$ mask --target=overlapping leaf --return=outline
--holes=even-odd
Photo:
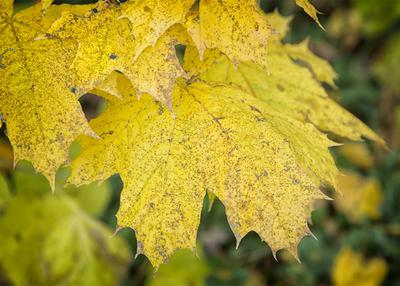
[[[6,1],[2,1],[0,8],[0,52],[2,55],[5,51],[18,49],[18,45],[32,40],[36,37],[44,35],[48,30],[54,21],[60,17],[63,12],[68,11],[80,15],[84,13],[92,7],[91,5],[59,5],[53,6],[44,13],[43,13],[41,5],[35,5],[20,12],[13,16],[13,0],[8,0]]]
[[[334,133],[336,135],[353,140],[360,140],[364,137],[383,143],[379,137],[363,123],[333,101],[315,78],[333,84],[335,74],[329,64],[316,56],[303,44],[297,45],[283,44],[279,41],[285,34],[288,21],[275,13],[268,16],[271,23],[276,23],[276,27],[283,28],[270,42],[269,49],[269,74],[263,72],[262,68],[250,63],[239,64],[237,70],[226,57],[217,51],[207,51],[201,62],[194,47],[190,47],[186,50],[185,61],[185,67],[190,76],[198,76],[207,81],[228,83],[242,88],[255,96],[263,100],[276,111],[304,122],[311,122],[322,131]],[[291,59],[300,60],[309,66],[309,69],[296,63]]]
[[[136,47],[134,51],[135,57],[137,57],[150,45],[154,46],[160,37],[171,27],[176,24],[183,23],[186,15],[196,0],[143,0],[141,1],[129,1],[123,6],[122,17],[127,17],[131,22],[133,27],[132,31],[136,40]]]
[[[15,163],[23,159],[31,161],[37,170],[45,175],[53,185],[55,174],[59,166],[65,162],[68,156],[68,149],[71,142],[80,134],[92,134],[79,103],[74,94],[70,92],[69,87],[70,75],[68,71],[68,64],[75,58],[76,44],[70,40],[62,42],[56,39],[33,40],[34,38],[42,35],[51,24],[68,6],[52,7],[45,15],[41,14],[39,4],[12,16],[12,1],[8,1],[6,6],[1,9],[8,12],[2,14],[3,27],[0,36],[1,61],[0,76],[0,111],[7,124],[7,134],[14,148],[14,159]],[[78,6],[73,9],[77,14],[88,7]]]
[[[201,0],[199,10],[200,39],[204,42],[205,47],[212,49],[217,49],[227,55],[232,62],[236,65],[240,62],[251,61],[266,67],[267,52],[266,48],[268,39],[272,31],[271,27],[268,23],[266,17],[258,6],[256,0],[247,0],[243,1],[229,0],[224,1],[214,0]]]
[[[140,56],[136,58],[135,49],[144,41],[141,34],[133,35],[138,28],[125,17],[121,18],[126,11],[105,4],[101,4],[84,17],[78,17],[72,13],[64,14],[62,18],[54,24],[51,30],[51,35],[63,38],[74,38],[79,44],[78,53],[72,64],[71,68],[75,74],[74,89],[77,94],[81,95],[92,89],[105,80],[110,73],[116,70],[125,74],[131,81],[138,94],[147,93],[153,96],[169,107],[171,106],[171,97],[176,78],[184,75],[183,71],[176,56],[175,45],[179,43],[179,38],[186,38],[185,31],[177,26],[171,27],[158,37],[156,37],[157,41],[153,43],[153,39],[147,39],[147,48],[142,49]],[[148,11],[141,9],[142,13],[147,15]],[[137,18],[145,17],[138,12]]]
[[[77,95],[82,95],[104,81],[112,71],[128,67],[134,63],[133,51],[135,47],[135,39],[132,33],[132,26],[129,20],[125,19],[119,19],[120,13],[120,9],[114,7],[104,3],[103,2],[81,17],[72,12],[65,12],[60,19],[53,24],[49,32],[52,37],[56,37],[64,39],[74,39],[79,45],[76,56],[71,63],[71,73],[74,74],[74,80],[72,88]]]

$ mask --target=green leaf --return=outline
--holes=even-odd
[[[2,248],[0,255],[0,265],[9,280],[15,285],[33,285],[37,286],[46,285],[97,285],[118,285],[125,271],[129,256],[129,252],[123,240],[118,237],[113,237],[111,232],[82,211],[74,201],[64,195],[55,195],[48,193],[42,196],[33,197],[20,195],[12,198],[5,212],[0,218],[0,244]]]

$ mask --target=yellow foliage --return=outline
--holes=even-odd
[[[48,39],[20,45],[20,50],[4,54],[2,60],[5,68],[0,70],[0,109],[7,123],[8,136],[14,148],[14,159],[15,163],[22,159],[31,161],[37,170],[45,175],[53,185],[55,174],[59,166],[67,160],[69,146],[79,134],[94,135],[87,123],[79,103],[74,95],[68,89],[68,74],[62,73],[64,63],[73,59],[74,53],[66,53],[64,47],[69,45],[72,51],[75,44],[71,42],[60,45],[60,41],[53,39]]]
[[[131,32],[135,30],[135,23],[131,23],[127,18],[123,17],[127,11],[102,3],[83,17],[78,17],[73,13],[65,13],[52,27],[50,32],[55,36],[67,39],[74,38],[79,44],[78,52],[72,64],[72,72],[75,76],[74,89],[77,95],[81,95],[94,88],[106,79],[109,74],[116,70],[125,74],[132,83],[138,94],[147,93],[163,103],[170,108],[173,87],[177,78],[185,74],[176,56],[175,45],[188,40],[185,32],[182,27],[174,26],[161,34],[154,43],[148,38],[144,49],[142,46],[138,58],[133,52],[140,44],[138,40],[139,35],[135,35]],[[147,15],[148,11],[142,8],[137,11],[136,19],[143,17],[139,11]],[[143,3],[141,2],[127,2],[131,3]]]
[[[76,55],[70,63],[71,74],[75,76],[71,86],[77,96],[81,96],[105,80],[109,74],[115,70],[119,70],[122,72],[133,64],[134,60],[133,51],[135,47],[135,39],[131,31],[133,27],[128,19],[120,19],[121,10],[102,2],[86,13],[83,17],[78,17],[74,12],[65,12],[52,26],[49,32],[56,37],[64,39],[74,39],[79,45]]]
[[[388,270],[388,266],[384,260],[379,258],[374,258],[369,260],[365,260],[362,255],[348,248],[344,248],[338,255],[334,264],[332,271],[332,278],[334,286],[379,286],[383,281]]]
[[[12,0],[0,2],[0,111],[6,122],[9,137],[14,149],[15,161],[27,159],[54,184],[55,171],[67,160],[67,149],[79,134],[83,152],[72,164],[71,182],[79,185],[103,180],[119,172],[124,183],[118,219],[119,226],[129,226],[136,230],[139,252],[146,254],[154,266],[158,266],[180,248],[195,249],[197,232],[204,196],[208,193],[224,204],[229,222],[238,242],[250,231],[256,231],[275,253],[280,249],[287,249],[296,257],[298,241],[309,232],[307,222],[315,200],[327,198],[318,190],[323,185],[337,186],[338,171],[328,149],[335,144],[322,132],[331,132],[342,137],[359,141],[363,136],[384,143],[375,133],[329,98],[321,85],[321,81],[334,85],[335,73],[328,63],[310,52],[306,42],[294,45],[280,43],[288,29],[289,20],[277,14],[265,15],[254,0],[202,0],[192,8],[195,0],[165,1],[157,0],[131,1],[118,5],[101,2],[95,6],[49,6],[51,0],[12,16]],[[96,138],[88,125],[77,98],[92,89],[109,101],[108,109],[90,124],[100,138]],[[184,68],[180,66],[175,50],[177,44],[187,45]],[[317,21],[315,8],[307,1],[296,1]]]
[[[342,192],[336,196],[335,206],[343,212],[352,220],[356,222],[365,217],[372,219],[378,219],[381,215],[379,207],[383,201],[383,195],[381,191],[379,182],[375,179],[365,179],[354,173],[350,173],[340,177],[339,183],[339,190]]]
[[[63,12],[68,11],[79,15],[91,7],[91,5],[59,5],[53,6],[44,13],[43,13],[39,4],[33,6],[27,9],[21,11],[15,15],[13,15],[13,0],[9,1],[2,1],[0,8],[0,50],[1,54],[10,49],[18,49],[19,45],[26,42],[31,41],[47,32],[47,31],[55,20],[60,17]]]
[[[23,159],[31,161],[37,170],[45,175],[53,185],[57,168],[67,160],[69,144],[80,134],[92,134],[78,101],[68,88],[70,77],[64,66],[74,58],[76,49],[75,43],[71,41],[61,42],[55,39],[32,40],[40,35],[50,26],[52,21],[60,15],[68,6],[64,5],[50,9],[43,17],[40,11],[40,6],[36,5],[12,17],[12,1],[8,1],[8,7],[2,7],[2,11],[9,11],[9,13],[1,14],[0,22],[3,21],[5,26],[1,29],[0,38],[1,63],[0,76],[0,110],[7,123],[8,136],[14,148],[14,159],[15,163]],[[79,6],[72,9],[78,13],[84,8]]]
[[[309,124],[304,125],[274,112],[268,105],[235,87],[209,85],[199,82],[188,86],[182,83],[175,91],[173,112],[175,119],[158,104],[145,95],[139,102],[135,97],[113,102],[99,118],[90,123],[103,140],[93,140],[88,137],[80,137],[83,153],[72,164],[72,175],[69,182],[79,185],[97,180],[103,180],[116,173],[120,174],[124,184],[120,209],[117,215],[119,227],[129,226],[135,229],[139,243],[139,252],[146,254],[156,267],[178,248],[194,248],[203,200],[207,190],[216,195],[226,207],[229,222],[239,242],[249,231],[254,230],[276,251],[287,247],[295,256],[298,242],[308,231],[306,221],[315,200],[325,198],[318,189],[321,184],[335,185],[337,170],[328,149],[333,143]]]
[[[236,69],[226,57],[216,50],[208,51],[204,54],[204,60],[200,61],[197,53],[193,47],[188,47],[186,51],[184,67],[190,77],[199,77],[205,81],[220,82],[239,86],[255,97],[264,100],[272,108],[280,113],[304,122],[310,122],[323,131],[330,132],[354,140],[360,140],[366,137],[384,144],[383,140],[364,124],[330,98],[308,69],[297,64],[290,58],[292,46],[287,50],[283,45],[276,42],[274,50],[269,53],[269,73],[265,73],[259,66],[249,63],[241,63]],[[329,82],[333,82],[333,78],[329,76],[324,79]],[[310,60],[312,67],[315,62]],[[307,59],[313,59],[310,55]]]

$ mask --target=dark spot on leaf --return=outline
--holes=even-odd
[[[112,52],[109,56],[110,59],[113,60],[117,59],[118,57],[119,56],[113,53]]]
[[[284,92],[285,90],[285,89],[282,85],[278,84],[277,87],[279,91]]]
[[[71,87],[70,90],[72,93],[76,94],[77,92],[77,88],[75,87]]]

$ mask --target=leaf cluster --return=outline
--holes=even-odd
[[[285,44],[283,40],[289,28],[290,19],[276,13],[264,14],[254,0],[200,0],[158,0],[128,1],[121,5],[103,2],[93,5],[51,5],[51,1],[46,1],[13,15],[13,0],[0,2],[0,111],[6,123],[8,136],[14,148],[15,162],[28,159],[37,170],[48,178],[54,190],[55,175],[60,165],[68,162],[68,147],[77,137],[83,153],[71,163],[72,172],[69,182],[78,185],[105,180],[113,174],[120,174],[124,184],[117,225],[135,228],[138,241],[138,253],[144,253],[156,268],[179,248],[194,249],[203,201],[207,193],[217,198],[224,204],[229,222],[238,242],[250,231],[256,231],[275,253],[281,249],[287,249],[297,258],[297,244],[304,235],[311,234],[306,223],[316,200],[328,198],[319,189],[324,186],[337,187],[338,171],[328,149],[342,139],[359,140],[363,137],[385,144],[376,134],[331,99],[323,87],[322,82],[334,87],[335,73],[328,63],[310,52],[307,41],[297,44]],[[109,102],[107,108],[98,118],[88,123],[77,99],[89,92],[102,96]],[[317,21],[317,10],[307,1],[295,1]],[[176,53],[176,45],[184,45],[186,49],[181,62]],[[336,142],[327,137],[327,133],[333,134]]]

